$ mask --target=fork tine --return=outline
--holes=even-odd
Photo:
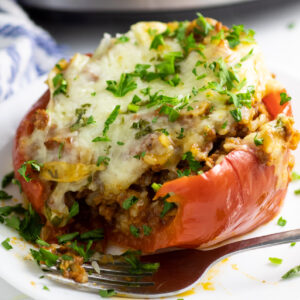
[[[108,274],[118,276],[139,277],[153,276],[154,271],[143,271],[142,273],[136,274],[132,272],[130,272],[130,268],[126,267],[127,268],[120,268],[120,266],[115,267],[114,265],[110,264],[111,265],[106,265],[98,264],[99,266],[100,272],[103,274]],[[89,271],[93,271],[93,273],[95,269],[90,265],[88,264],[83,264],[84,269],[89,272]]]
[[[99,274],[94,272],[95,273],[89,274],[88,273],[88,278],[89,282],[91,282],[95,284],[101,284],[113,287],[122,287],[120,286],[127,287],[132,286],[136,287],[145,286],[152,286],[153,282],[149,280],[145,280],[141,281],[139,277],[133,277],[121,275],[112,275],[108,274],[108,275]],[[49,272],[54,276],[62,277],[60,272],[55,266],[49,267],[45,265],[41,265],[42,269],[45,271]],[[47,273],[46,275],[51,275]]]

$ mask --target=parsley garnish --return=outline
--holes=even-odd
[[[75,123],[70,126],[70,129],[72,132],[77,130],[82,127],[86,127],[87,125],[94,124],[96,123],[92,115],[87,118],[88,117],[84,117],[87,111],[86,107],[90,107],[91,105],[88,103],[81,105],[81,108],[77,108],[75,111],[75,115],[77,116]]]
[[[201,167],[201,163],[196,160],[195,159],[193,156],[192,152],[189,151],[187,152],[183,155],[182,160],[186,160],[188,163],[191,170],[192,171],[197,172]]]
[[[197,25],[200,27],[200,31],[197,26],[195,33],[199,33],[204,37],[208,35],[211,30],[213,30],[213,26],[207,22],[207,21],[201,13],[197,13],[198,19],[196,21]]]
[[[224,129],[227,127],[228,121],[226,121],[222,124],[221,128]]]
[[[82,257],[84,258],[84,261],[88,261],[88,260],[92,254],[92,250],[90,249],[93,243],[92,239],[91,241],[90,239],[85,247],[85,245],[77,245],[77,241],[76,240],[69,245],[68,246],[76,252]]]
[[[62,235],[57,237],[59,245],[60,244],[61,244],[74,240],[79,234],[79,232],[73,232],[75,233],[70,233]]]
[[[144,136],[153,132],[153,130],[151,126],[149,124],[151,123],[145,120],[141,119],[137,122],[134,122],[131,127],[131,128],[139,130],[135,135],[135,139],[139,139]]]
[[[26,175],[27,167],[28,166],[30,166],[32,170],[39,172],[42,166],[42,164],[37,163],[36,160],[31,160],[29,161],[25,161],[18,170],[19,174],[24,178],[26,182],[30,182],[31,181],[31,177],[30,179],[29,175]]]
[[[119,113],[120,109],[120,105],[116,105],[114,109],[111,113],[106,120],[104,124],[104,127],[102,132],[103,136],[101,137],[97,137],[92,140],[92,142],[107,142],[111,140],[107,137],[107,133],[109,129],[111,124],[115,121]]]
[[[114,109],[111,113],[107,119],[104,124],[103,135],[104,136],[106,136],[107,132],[108,131],[110,126],[116,119],[119,113],[120,109],[120,105],[116,105]]]
[[[55,90],[53,94],[54,96],[59,94],[61,93],[65,95],[67,94],[67,89],[68,85],[66,80],[64,79],[63,74],[60,73],[56,75],[52,80]]]
[[[117,143],[119,146],[123,146],[125,143],[121,141],[117,141]]]
[[[254,49],[252,48],[247,55],[243,57],[240,61],[243,62],[247,60],[247,59],[253,55],[253,53]]]
[[[10,250],[14,248],[9,244],[10,240],[10,238],[5,239],[2,243],[1,243],[3,247],[7,250]]]
[[[191,173],[191,169],[185,169],[182,171],[178,169],[177,172],[178,177],[180,177],[189,176]]]
[[[152,183],[151,188],[152,186],[152,189],[156,192],[160,189],[162,185],[157,183]]]
[[[230,113],[236,122],[240,122],[242,120],[242,116],[240,108],[237,108],[233,110],[230,110]]]
[[[141,226],[143,227],[143,231],[145,236],[149,236],[151,234],[152,230],[152,228],[146,225]]]
[[[274,264],[278,264],[277,265],[282,263],[282,259],[274,257],[269,257],[269,261]]]
[[[69,220],[74,217],[79,213],[79,206],[78,202],[74,201],[74,202],[70,209],[69,210],[68,220]]]
[[[159,112],[159,114],[162,114],[167,115],[170,122],[175,122],[178,118],[180,115],[178,111],[172,107],[168,106],[169,105],[164,104],[161,108]]]
[[[254,138],[254,142],[256,146],[258,146],[263,145],[264,139],[263,138],[259,138],[257,137],[258,135],[257,133]]]
[[[102,240],[104,237],[104,230],[101,228],[97,228],[99,229],[96,229],[82,233],[80,235],[80,239],[83,240]]]
[[[50,244],[39,238],[36,238],[38,239],[34,242],[37,244],[42,247],[50,247]]]
[[[126,95],[129,92],[137,88],[137,85],[133,78],[133,75],[126,73],[121,74],[121,75],[119,83],[116,83],[118,82],[112,80],[106,81],[107,85],[106,91],[107,90],[111,92],[117,97],[122,97]]]
[[[6,193],[5,191],[1,190],[0,191],[0,200],[7,200],[12,199],[12,196]]]
[[[119,37],[118,37],[116,41],[116,43],[125,43],[129,41],[130,39],[130,38],[124,35]]]
[[[127,210],[133,205],[138,202],[139,199],[135,196],[130,196],[130,197],[124,200],[122,204],[122,207],[126,210]]]
[[[143,158],[145,156],[146,152],[145,151],[141,152],[141,153],[134,156],[133,157],[137,159]]]
[[[180,131],[179,135],[175,138],[179,139],[183,139],[184,137],[184,128],[181,128]]]
[[[287,96],[287,94],[283,92],[281,93],[280,94],[280,99],[281,97],[280,105],[284,105],[286,103],[291,100],[291,97]]]
[[[104,165],[108,165],[110,161],[110,158],[106,156],[99,156],[97,162],[98,163],[95,165],[99,166],[103,163]]]
[[[251,29],[247,30],[247,32],[244,28],[244,25],[233,25],[233,26],[226,38],[229,44],[230,48],[234,48],[242,42],[250,43],[254,43],[255,42],[254,37],[255,33],[256,32]]]
[[[14,171],[13,171],[9,173],[4,176],[2,180],[1,186],[2,188],[6,188],[12,181],[14,178]]]
[[[160,45],[164,45],[165,43],[164,44],[164,39],[162,34],[159,34],[155,35],[151,43],[150,48],[151,49],[157,49]]]
[[[282,276],[282,279],[286,279],[296,276],[300,271],[300,265],[298,266],[297,266],[291,269]]]
[[[19,180],[14,178],[13,180],[12,178],[12,183],[18,186],[19,188],[19,192],[22,193],[22,188],[21,184]]]
[[[130,231],[133,236],[138,238],[140,234],[140,232],[139,228],[138,228],[131,224],[130,227]]]
[[[163,198],[164,202],[163,210],[161,211],[160,218],[163,218],[169,211],[175,207],[176,207],[175,203],[171,202],[167,202],[166,199],[169,198],[169,195],[167,195]]]
[[[45,262],[45,264],[49,267],[56,265],[57,261],[59,257],[51,252],[43,248],[40,248],[39,251],[32,249],[30,249],[31,254],[32,256],[37,262],[40,265],[41,262]]]
[[[50,291],[48,287],[44,285],[43,288],[43,290]]]
[[[277,225],[282,226],[282,227],[286,225],[287,221],[281,217],[280,217],[277,222]]]
[[[127,108],[129,112],[133,112],[134,113],[138,112],[138,111],[140,107],[138,105],[131,103],[129,104],[128,104]]]
[[[296,244],[296,242],[293,242],[289,245],[292,247],[294,247]]]
[[[111,297],[116,295],[116,291],[115,293],[114,289],[109,289],[105,290],[99,290],[99,295],[104,298],[106,298]]]
[[[58,159],[61,159],[64,148],[65,143],[64,145],[64,143],[60,143],[59,145],[58,152]]]
[[[292,172],[292,181],[300,180],[300,174],[299,174],[296,172]]]

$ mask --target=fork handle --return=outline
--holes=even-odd
[[[219,248],[220,254],[225,255],[234,253],[238,253],[245,250],[256,249],[261,248],[293,242],[300,241],[300,229],[296,229],[294,230],[286,231],[284,232],[267,235],[253,238],[232,243]]]

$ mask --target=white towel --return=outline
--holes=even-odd
[[[60,48],[46,31],[38,27],[30,20],[26,14],[15,2],[8,0],[1,0],[0,3],[0,103],[6,100],[15,93],[19,91],[30,84],[33,80],[49,71],[62,56],[62,48]]]

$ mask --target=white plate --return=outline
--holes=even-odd
[[[171,299],[183,298],[191,300],[202,299],[208,300],[215,299],[227,300],[232,299],[252,299],[256,298],[263,299],[279,299],[292,297],[299,292],[300,278],[282,281],[281,276],[288,270],[296,265],[300,265],[299,244],[293,247],[287,244],[270,248],[262,249],[236,255],[220,263],[211,269],[203,280],[192,290],[183,295],[179,295]],[[98,294],[89,294],[77,291],[39,278],[42,272],[33,261],[23,260],[28,253],[29,245],[17,239],[11,242],[14,249],[8,252],[0,245],[0,276],[13,286],[34,299],[43,300],[88,300],[99,299]],[[0,177],[12,170],[11,151],[15,130],[24,114],[42,93],[45,88],[42,81],[38,81],[13,99],[0,105]],[[267,225],[261,227],[243,238],[249,237],[293,229],[300,228],[300,197],[295,196],[293,192],[296,188],[300,188],[300,183],[295,182],[290,185],[284,206],[280,214],[287,220],[287,225],[283,228],[277,225],[277,217]],[[297,100],[297,96],[300,95],[300,81],[288,75],[278,71],[279,79],[287,88],[293,99],[293,107],[296,118],[296,127],[300,129],[300,120],[296,117],[300,115],[300,104]],[[0,224],[0,242],[9,237],[16,237],[16,232]],[[277,266],[271,265],[268,260],[269,257],[278,257],[283,259],[283,263]],[[296,154],[296,170],[300,173],[300,158],[298,150]],[[19,197],[16,187],[9,187],[8,191]],[[50,291],[43,290],[44,285],[48,286]]]

